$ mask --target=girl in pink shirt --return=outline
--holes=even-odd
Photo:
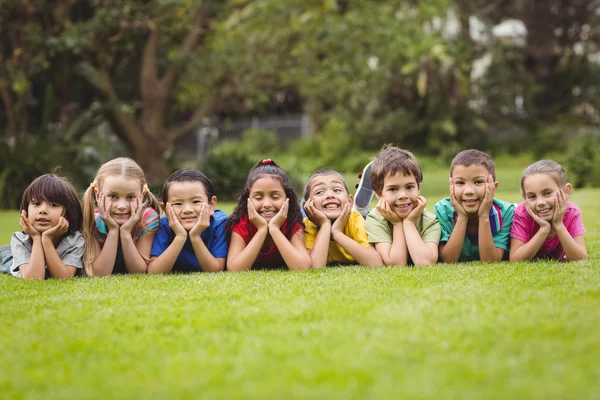
[[[521,189],[524,200],[515,210],[511,231],[510,260],[514,261],[531,260],[537,258],[564,260],[582,260],[588,258],[584,240],[585,229],[582,220],[579,207],[568,201],[572,189],[571,184],[567,182],[566,173],[562,166],[553,160],[540,160],[527,167],[522,174],[521,183]]]

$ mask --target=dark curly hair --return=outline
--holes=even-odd
[[[302,216],[297,195],[294,190],[287,174],[272,160],[266,159],[258,162],[251,168],[245,185],[238,198],[238,203],[230,216],[226,226],[228,239],[231,239],[231,228],[241,220],[248,214],[247,203],[252,185],[259,179],[267,176],[276,179],[280,182],[289,201],[288,215],[285,224],[288,228],[296,223],[302,223]],[[292,230],[287,228],[288,235]]]

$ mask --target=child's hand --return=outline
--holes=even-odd
[[[100,192],[98,200],[98,211],[100,216],[105,223],[109,231],[115,229],[119,229],[118,223],[114,220],[110,214],[110,212],[112,205],[112,201],[106,197],[106,195]]]
[[[287,219],[289,204],[289,198],[287,198],[284,203],[280,210],[278,212],[269,222],[269,228],[275,227],[278,229],[280,229]]]
[[[20,225],[24,233],[26,234],[33,239],[34,237],[39,236],[40,236],[40,232],[35,229],[29,222],[27,216],[27,212],[24,210],[21,211],[20,221]]]
[[[335,232],[343,233],[344,229],[346,225],[349,220],[352,210],[353,205],[351,201],[350,201],[343,206],[341,213],[335,221],[332,226],[332,236]]]
[[[259,230],[263,228],[269,227],[266,221],[263,217],[259,215],[250,199],[248,199],[247,202],[248,216],[251,223]]]
[[[59,222],[57,225],[50,229],[49,229],[42,233],[42,238],[49,238],[53,242],[59,238],[68,231],[69,223],[64,217],[60,217]]]
[[[419,219],[422,215],[424,210],[427,203],[427,201],[425,197],[420,195],[417,198],[417,204],[415,207],[409,214],[405,219],[413,222],[416,224]]]
[[[199,236],[210,226],[210,217],[211,215],[210,210],[210,206],[206,203],[202,203],[200,209],[200,213],[197,221],[194,225],[189,232],[190,237],[194,237]]]
[[[486,185],[485,195],[481,202],[480,206],[478,210],[478,218],[489,218],[489,214],[492,206],[494,195],[495,197],[495,188],[494,181],[491,175],[489,175]]]
[[[314,205],[314,200],[309,198],[304,204],[304,209],[309,220],[319,227],[324,224],[326,224],[330,222],[329,218],[321,211],[317,209]]]
[[[387,203],[382,196],[377,203],[376,208],[383,217],[388,221],[394,225],[402,222],[402,219],[393,211],[391,209],[388,203]]]
[[[121,232],[131,233],[132,229],[138,224],[141,218],[143,212],[148,205],[147,203],[141,203],[141,196],[137,198],[135,202],[130,203],[130,216],[128,220],[120,227]]]
[[[536,214],[533,211],[527,203],[526,205],[526,209],[528,213],[535,222],[539,225],[541,231],[542,230],[550,230],[551,226],[551,223],[541,218]]]
[[[457,213],[458,215],[467,216],[467,212],[466,211],[462,205],[458,200],[456,197],[455,192],[455,187],[451,177],[450,179],[449,177],[449,182],[450,200],[451,204]]]
[[[556,194],[556,201],[554,207],[553,217],[551,222],[554,227],[557,227],[563,224],[563,220],[566,210],[566,196],[562,188]]]
[[[165,208],[165,210],[168,220],[170,229],[174,232],[176,236],[183,237],[188,237],[188,233],[179,220],[173,209],[171,204],[168,201]]]

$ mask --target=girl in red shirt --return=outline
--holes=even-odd
[[[293,270],[302,270],[310,268],[311,262],[309,254],[306,248],[301,215],[298,200],[287,175],[273,160],[267,159],[260,161],[251,169],[245,186],[240,195],[238,203],[228,222],[228,230],[230,234],[230,242],[227,260],[227,270],[232,271],[280,267],[284,265]]]

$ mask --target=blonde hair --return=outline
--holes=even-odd
[[[524,196],[525,192],[524,187],[524,182],[527,177],[538,174],[545,174],[551,177],[559,187],[564,188],[568,183],[566,172],[560,164],[553,160],[540,160],[530,165],[523,171],[520,183],[521,185],[521,191]]]
[[[95,199],[96,198],[95,189],[101,190],[105,179],[110,176],[120,176],[138,181],[143,195],[143,202],[146,203],[156,211],[160,213],[160,203],[148,188],[144,173],[140,166],[133,160],[129,158],[121,157],[112,160],[102,165],[99,169],[94,180],[87,189],[83,196],[83,232],[85,244],[84,249],[84,270],[87,276],[93,276],[92,265],[95,256],[96,258],[93,232],[95,225],[95,216],[94,216],[96,204]]]

